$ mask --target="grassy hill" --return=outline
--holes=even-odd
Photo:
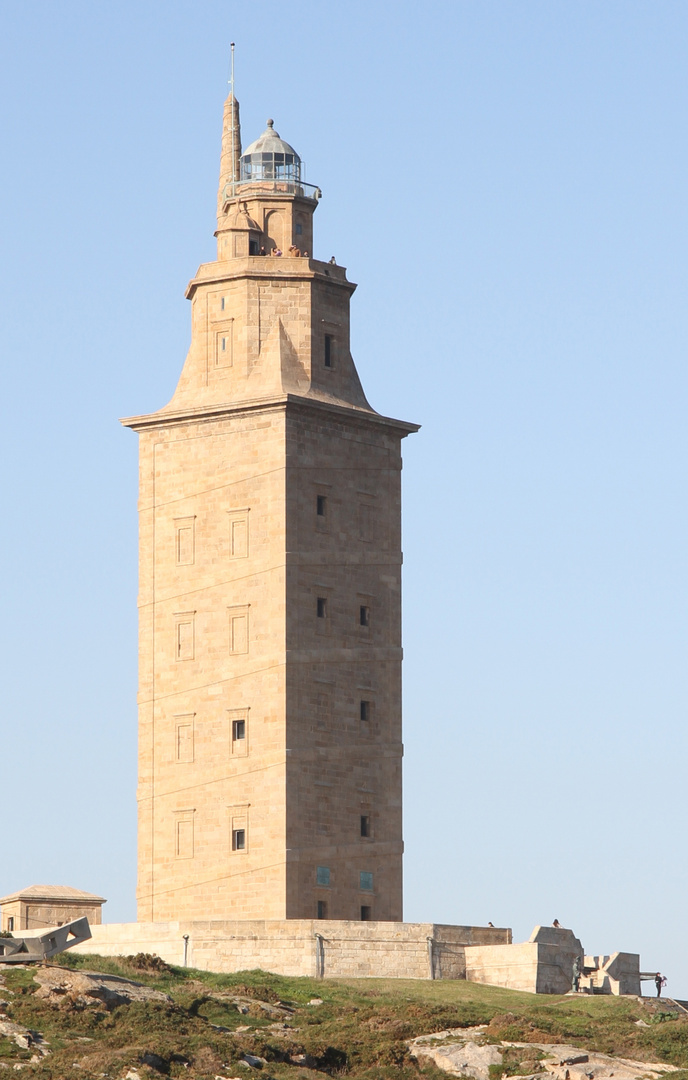
[[[51,1053],[37,1061],[36,1045],[20,1046],[12,1035],[0,1036],[0,1074],[19,1065],[23,1075],[48,1080],[83,1080],[87,1077],[121,1079],[134,1068],[143,1080],[159,1080],[164,1075],[189,1079],[256,1075],[264,1080],[323,1080],[323,1075],[380,1080],[436,1080],[447,1075],[431,1066],[421,1067],[408,1055],[407,1039],[442,1029],[489,1023],[488,1036],[526,1042],[559,1042],[647,1061],[663,1061],[685,1069],[674,1080],[688,1080],[688,1021],[653,1001],[604,997],[545,997],[454,981],[378,980],[321,980],[275,976],[261,971],[222,975],[170,967],[155,958],[110,959],[65,955],[57,959],[61,968],[115,974],[164,992],[171,999],[107,1006],[101,1002],[37,995],[36,968],[0,968],[0,999],[7,1001],[5,1020],[43,1034]],[[265,1059],[255,1070],[238,1063],[246,1054]],[[491,1080],[519,1072],[517,1064],[497,1069]]]

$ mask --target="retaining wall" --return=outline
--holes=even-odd
[[[232,972],[257,968],[290,976],[427,978],[465,979],[466,975],[465,947],[473,945],[506,944],[511,941],[511,931],[506,928],[470,927],[428,923],[364,922],[337,920],[201,920],[146,923],[106,924],[92,927],[93,938],[72,950],[78,954],[130,955],[142,952],[154,953],[171,964],[180,965],[184,962],[184,936],[188,935],[187,966],[217,972]]]

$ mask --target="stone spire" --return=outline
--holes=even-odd
[[[223,206],[225,199],[232,191],[232,182],[238,182],[240,177],[241,137],[239,111],[239,103],[230,91],[224,105],[221,158],[217,213],[219,226],[221,222]]]

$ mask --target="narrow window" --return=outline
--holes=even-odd
[[[361,872],[360,874],[360,887],[361,891],[366,891],[373,892],[373,872]]]
[[[14,930],[14,917],[8,917],[7,924],[7,928],[8,932],[13,932]]]
[[[317,618],[326,618],[327,612],[327,599],[322,597],[317,597]]]
[[[233,364],[233,342],[234,320],[230,319],[227,324],[215,331],[215,342],[214,346],[215,354],[215,367],[231,367]]]
[[[226,298],[222,296],[221,301],[221,310],[224,311],[225,309],[226,302]]]
[[[360,917],[361,921],[371,921],[371,907],[367,905],[362,905],[360,909]]]
[[[253,240],[249,240],[249,255],[253,256],[257,256],[259,253],[259,246],[257,241]]]
[[[176,561],[178,565],[188,564],[193,562],[193,530],[191,526],[184,526],[177,529],[177,556]]]
[[[179,661],[194,660],[194,623],[192,619],[182,621],[181,619],[177,621],[176,630],[176,659]]]
[[[235,756],[248,756],[248,722],[249,716],[248,709],[234,709],[228,710],[229,730],[231,742],[231,754]],[[235,827],[242,827],[244,823],[242,821],[235,823]]]
[[[229,653],[234,654],[247,653],[249,650],[249,617],[248,606],[241,608],[237,607],[229,610]]]
[[[175,553],[177,565],[193,564],[195,560],[195,517],[193,517],[175,519]]]
[[[330,887],[330,870],[328,867],[318,866],[316,870],[316,882],[318,886],[326,887]]]
[[[247,557],[249,553],[249,509],[228,511],[229,519],[229,557],[233,559]]]
[[[370,721],[371,713],[371,702],[366,700],[360,700],[360,720],[366,723]]]
[[[317,917],[319,920],[327,918],[327,902],[323,900],[317,900]]]
[[[297,235],[302,235],[303,230],[302,225],[301,223],[296,223],[296,225],[295,230]]]
[[[192,858],[194,854],[194,825],[192,817],[185,817],[176,820],[176,849],[175,853],[177,858]]]
[[[194,735],[193,714],[178,718],[176,724],[176,738],[175,742],[176,756],[176,761],[189,763],[194,761]]]
[[[326,513],[327,497],[323,495],[317,495],[316,500],[316,509],[317,515],[321,517],[325,517]]]
[[[333,340],[332,335],[326,334],[324,340],[324,365],[329,368],[333,366],[332,362],[333,358]]]
[[[368,838],[371,836],[371,825],[370,816],[366,815],[360,815],[360,833],[361,837]]]
[[[238,807],[230,808],[231,817],[229,822],[230,826],[231,848],[232,852],[243,852],[248,851],[248,807]],[[236,809],[236,813],[231,812]]]
[[[365,605],[361,605],[359,612],[359,621],[361,626],[366,627],[370,627],[370,608]]]

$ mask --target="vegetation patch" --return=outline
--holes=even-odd
[[[36,995],[35,966],[0,969],[0,998],[7,998],[6,1019],[42,1034],[51,1053],[37,1061],[31,1048],[22,1050],[9,1039],[0,1036],[0,1074],[20,1063],[22,1074],[44,1080],[123,1080],[129,1071],[143,1080],[165,1077],[197,1080],[254,1075],[260,1080],[324,1080],[327,1076],[357,1080],[446,1080],[446,1074],[427,1061],[416,1061],[409,1053],[408,1040],[435,1032],[485,1025],[484,1042],[562,1043],[639,1060],[665,1062],[687,1070],[672,1075],[672,1080],[688,1080],[688,1018],[673,1012],[663,1017],[651,1000],[592,997],[544,997],[456,981],[388,980],[322,980],[280,977],[259,970],[222,975],[175,967],[148,954],[116,959],[65,954],[49,966],[118,976],[164,992],[169,1000],[135,1001],[109,1008],[95,999],[61,1004]],[[539,1072],[542,1054],[535,1048],[504,1053],[503,1065],[491,1068],[491,1080]]]

